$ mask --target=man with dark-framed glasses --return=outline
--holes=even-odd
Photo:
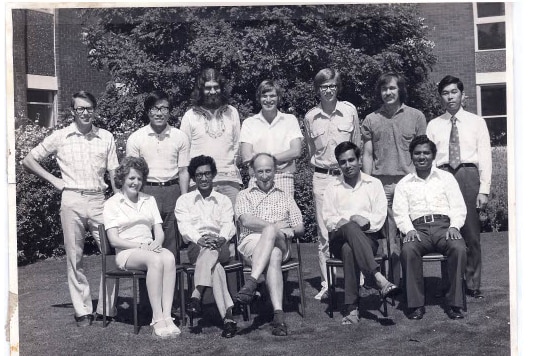
[[[168,124],[171,107],[170,100],[167,94],[161,91],[154,91],[147,96],[144,102],[144,115],[149,120],[149,124],[137,130],[127,139],[126,152],[127,156],[143,157],[147,162],[149,169],[149,174],[143,190],[146,193],[155,197],[163,222],[165,237],[162,247],[171,251],[176,258],[178,251],[178,232],[174,210],[177,199],[183,193],[187,193],[189,182],[189,174],[187,170],[189,162],[189,141],[186,135],[180,130]]]
[[[112,188],[115,190],[114,181],[114,172],[118,165],[115,141],[111,133],[93,125],[97,103],[95,97],[89,92],[81,91],[73,94],[71,101],[71,114],[75,121],[65,128],[55,131],[29,152],[22,162],[25,167],[38,176],[51,184],[62,193],[60,214],[66,255],[68,284],[77,326],[82,327],[90,325],[94,319],[92,301],[89,283],[83,271],[82,259],[86,230],[90,231],[98,246],[100,247],[100,238],[97,225],[103,224],[103,212],[104,194],[108,186],[104,180],[104,173],[108,172]],[[115,280],[108,280],[106,301],[108,317],[116,316],[115,301]],[[61,177],[57,177],[45,170],[39,162],[50,155],[54,155],[61,171]],[[103,311],[101,290],[102,282],[100,282],[100,293],[96,313],[102,315]]]

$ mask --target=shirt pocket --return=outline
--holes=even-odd
[[[337,129],[336,133],[337,133],[333,139],[337,144],[338,144],[345,141],[350,141],[353,132],[355,127],[354,128],[353,122],[346,120],[341,120],[337,125]]]
[[[323,149],[327,144],[326,131],[326,127],[316,122],[315,122],[312,127],[311,129],[310,136],[313,141],[317,151],[319,151]]]

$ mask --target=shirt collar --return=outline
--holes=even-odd
[[[262,111],[259,112],[256,116],[259,120],[269,125],[273,125],[272,126],[278,122],[279,121],[283,119],[283,113],[278,109],[276,117],[273,119],[271,123],[270,123],[267,121],[262,113]]]
[[[398,113],[404,110],[406,105],[403,102],[398,109],[392,116],[394,116]],[[382,105],[378,110],[378,112],[382,114],[385,113],[386,113],[385,105]]]
[[[325,116],[329,118],[330,117],[334,114],[338,112],[341,112],[339,108],[340,101],[338,99],[335,106],[335,108],[331,115],[326,114],[322,107],[322,103],[320,102],[317,106],[318,110],[319,108],[319,113],[315,116],[320,115]]]
[[[275,185],[275,182],[273,186],[268,192],[265,192],[258,187],[257,184],[255,184],[250,187],[250,191],[256,191],[256,190],[263,194],[268,195],[277,190],[279,191],[283,191]]]
[[[124,196],[124,195],[120,190],[119,192],[115,194],[118,194],[120,198],[119,197],[120,202],[129,206],[133,208],[135,207],[131,201]],[[139,196],[138,203],[137,202],[138,207],[142,206],[142,204],[150,198],[150,195],[148,195],[142,192],[139,192]]]
[[[146,127],[149,135],[160,135],[170,136],[170,132],[171,126],[167,123],[166,127],[163,130],[160,134],[156,133],[150,124],[149,123]]]
[[[72,122],[67,128],[67,136],[74,134],[81,136],[85,136],[90,137],[90,136],[99,137],[99,128],[97,127],[93,124],[91,130],[86,134],[81,133],[78,128],[75,122]]]
[[[426,179],[423,179],[418,176],[416,172],[416,171],[412,173],[409,174],[410,177],[408,178],[411,180],[426,181],[430,179],[431,177],[436,176],[438,177],[441,171],[442,173],[443,171],[432,165],[430,173]]]
[[[359,188],[363,183],[366,184],[371,182],[372,180],[369,175],[366,174],[361,171],[359,174],[359,176],[355,186],[353,187],[347,183],[345,182],[344,175],[342,175],[341,179],[338,180],[336,184],[340,185],[344,185],[347,188],[355,190]]]
[[[216,202],[217,202],[217,197],[216,197],[214,189],[211,191],[210,195],[205,198],[204,198],[200,192],[196,189],[194,192],[194,201],[201,200],[207,201],[208,200],[212,200]]]
[[[462,106],[461,106],[458,112],[454,115],[453,116],[455,116],[458,122],[461,122],[464,117],[465,110],[464,110]],[[447,111],[446,111],[444,115],[443,115],[445,119],[449,121],[451,119],[452,115]]]
[[[197,105],[192,108],[194,112],[207,118],[211,117],[211,113],[209,111],[198,105]],[[221,119],[223,114],[227,111],[229,107],[228,104],[223,104],[223,105],[216,109],[214,114],[214,118]]]

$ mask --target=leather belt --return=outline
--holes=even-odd
[[[145,185],[148,186],[169,186],[177,184],[179,184],[179,178],[177,178],[164,182],[145,182]]]
[[[78,193],[82,195],[103,195],[104,193],[104,191],[98,190],[90,190],[75,188],[68,188],[66,187],[62,190],[65,191],[70,191]]]
[[[414,225],[415,224],[422,224],[434,222],[436,220],[445,220],[445,219],[449,220],[449,218],[447,215],[435,214],[429,214],[431,215],[426,215],[418,218],[412,221]]]
[[[315,166],[314,171],[318,173],[327,174],[335,176],[341,175],[341,171],[339,168],[329,169],[328,169],[316,167]]]
[[[477,166],[475,164],[471,163],[460,163],[455,170],[459,170],[458,169],[462,167],[468,168],[466,167],[473,167],[477,168]],[[454,170],[449,164],[444,164],[439,166],[436,168],[443,169],[450,169]]]

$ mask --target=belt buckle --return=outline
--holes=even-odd
[[[340,175],[341,173],[340,169],[336,168],[332,169],[329,171],[330,175]]]
[[[434,216],[432,215],[427,215],[423,217],[424,221],[424,223],[429,223],[434,222]],[[430,217],[430,219],[425,219],[429,217]]]

